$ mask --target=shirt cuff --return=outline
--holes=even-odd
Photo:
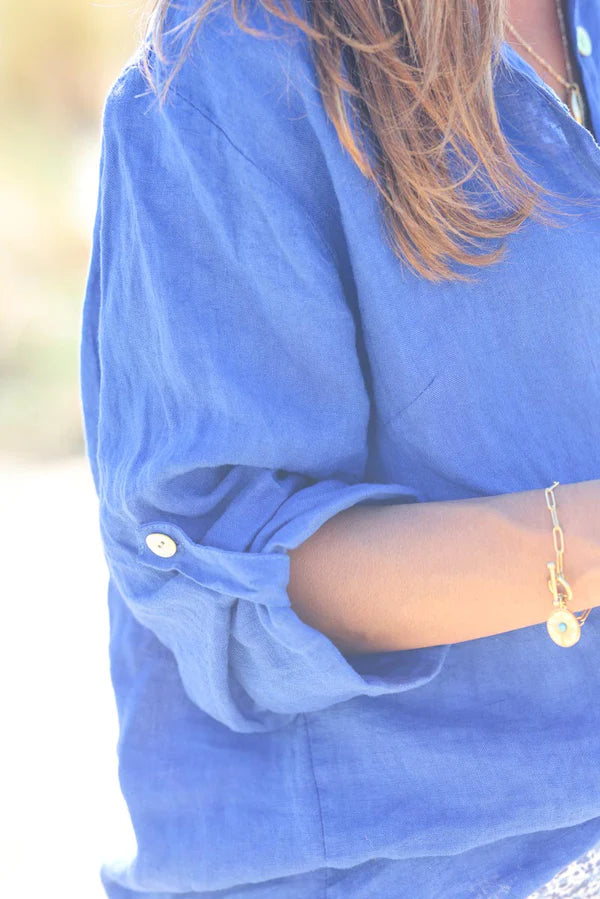
[[[291,606],[287,590],[290,561],[286,551],[299,545],[335,514],[360,503],[386,504],[419,500],[413,489],[398,485],[365,483],[350,485],[337,481],[321,481],[291,495],[254,539],[248,552],[229,551],[192,541],[184,529],[166,520],[147,521],[138,526],[135,549],[105,530],[111,575],[139,621],[152,629],[175,654],[186,691],[199,706],[232,729],[246,732],[268,730],[283,726],[299,713],[317,711],[357,697],[375,697],[414,689],[431,681],[441,670],[450,645],[367,653],[342,653],[325,634],[302,621]]]

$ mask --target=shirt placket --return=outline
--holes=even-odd
[[[598,6],[594,11],[590,2],[584,3],[579,0],[570,0],[566,5],[566,23],[567,35],[572,51],[572,56],[578,71],[579,79],[583,89],[588,125],[598,145],[600,133],[600,71],[598,67],[598,54],[600,54],[600,46],[594,46],[597,41],[597,32]],[[596,20],[591,21],[594,15]]]

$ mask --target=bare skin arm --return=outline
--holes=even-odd
[[[544,622],[552,611],[552,596],[548,588],[546,562],[555,560],[551,519],[542,489],[468,499],[379,505],[357,505],[333,517],[299,547],[290,551],[290,579],[288,590],[292,606],[302,620],[324,633],[343,651],[360,653],[426,647],[478,638]],[[573,591],[572,612],[600,606],[600,479],[561,485],[554,492],[565,543],[564,573]]]

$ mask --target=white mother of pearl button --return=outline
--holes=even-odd
[[[165,558],[172,557],[177,551],[177,545],[171,537],[165,534],[159,533],[151,533],[146,536],[145,541],[149,549],[156,555]]]

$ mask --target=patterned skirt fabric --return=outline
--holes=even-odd
[[[596,846],[583,856],[569,864],[566,868],[555,875],[552,880],[531,894],[527,899],[600,899],[600,846]]]

